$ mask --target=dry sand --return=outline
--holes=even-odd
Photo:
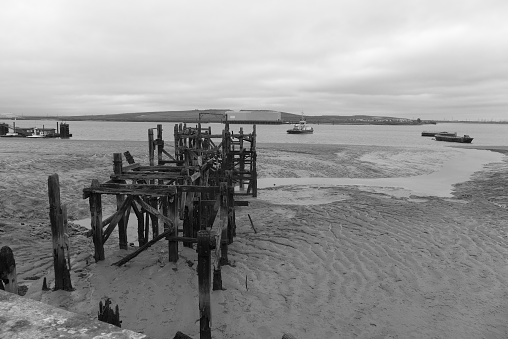
[[[237,237],[230,247],[229,257],[233,265],[223,267],[223,283],[226,290],[212,292],[212,333],[215,338],[280,338],[286,332],[302,338],[508,338],[508,233],[508,160],[506,148],[496,149],[497,160],[476,171],[468,181],[454,183],[450,196],[422,194],[402,194],[388,186],[313,185],[272,187],[260,190],[258,199],[249,198],[250,206],[237,209]],[[117,249],[116,237],[108,240],[105,262],[94,263],[92,241],[84,236],[84,229],[71,222],[72,274],[73,292],[41,292],[42,278],[46,276],[51,286],[53,277],[47,195],[47,175],[59,173],[62,186],[62,200],[68,204],[70,219],[83,219],[89,214],[87,201],[81,199],[81,191],[94,177],[105,182],[112,168],[112,153],[128,150],[141,161],[146,161],[144,145],[94,142],[75,142],[63,154],[57,143],[34,144],[30,153],[18,153],[0,144],[0,246],[10,245],[16,257],[20,285],[27,287],[26,296],[95,318],[99,301],[110,297],[119,306],[123,327],[148,334],[151,338],[172,338],[178,330],[198,339],[197,257],[194,250],[181,249],[181,258],[176,265],[167,263],[167,243],[158,243],[120,269],[110,264],[128,253]],[[427,176],[446,165],[447,159],[464,153],[451,148],[432,152],[412,149],[365,146],[296,145],[259,145],[259,174],[264,178],[300,178],[313,177],[365,179]],[[257,233],[251,227],[247,214],[252,217]]]

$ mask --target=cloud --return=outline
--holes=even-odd
[[[401,0],[340,2],[334,1],[258,1],[251,3],[229,0],[207,1],[79,1],[8,1],[0,14],[0,44],[5,47],[0,55],[0,112],[32,114],[94,114],[198,108],[261,108],[313,114],[381,114],[412,117],[415,111],[423,117],[466,114],[504,118],[508,99],[504,98],[508,79],[508,46],[504,41],[508,31],[505,21],[508,9],[504,1],[405,1]]]

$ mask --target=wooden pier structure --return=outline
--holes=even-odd
[[[236,237],[235,206],[246,206],[248,201],[235,201],[235,196],[250,195],[257,197],[256,142],[256,125],[251,133],[245,133],[241,127],[239,133],[231,132],[227,121],[221,134],[213,134],[210,127],[203,128],[199,122],[196,127],[189,127],[185,124],[175,124],[174,129],[174,154],[170,154],[165,147],[162,124],[148,130],[148,146],[149,164],[143,165],[136,162],[129,152],[113,154],[113,171],[109,180],[101,184],[93,179],[91,186],[83,189],[83,199],[89,199],[91,218],[91,230],[89,234],[93,239],[96,261],[105,260],[104,245],[118,225],[119,245],[121,249],[128,249],[127,228],[131,210],[136,217],[139,248],[112,265],[121,266],[158,241],[164,239],[168,241],[169,262],[177,262],[179,242],[188,248],[197,244],[199,293],[200,325],[201,338],[210,338],[210,266],[213,266],[213,290],[222,289],[221,266],[228,264],[228,247]],[[103,194],[116,196],[116,213],[104,219],[102,215],[102,198]]]

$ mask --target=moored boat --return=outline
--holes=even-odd
[[[452,136],[441,134],[436,134],[435,137],[436,140],[439,141],[455,142],[460,143],[471,143],[473,139],[473,138],[468,135],[460,136]]]
[[[437,132],[427,131],[423,131],[421,135],[422,136],[430,137],[434,137],[437,134],[449,136],[457,136],[457,133],[455,132]]]
[[[288,130],[287,131],[288,134],[312,134],[313,132],[313,128],[307,125],[303,115],[302,116],[299,122],[299,123],[294,124],[293,128]]]

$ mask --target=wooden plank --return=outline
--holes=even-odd
[[[123,172],[126,172],[131,171],[135,169],[137,169],[142,166],[141,165],[137,163],[135,163],[130,165],[124,166],[123,167]]]
[[[176,191],[176,186],[161,185],[139,184],[115,184],[111,183],[98,185],[94,187],[90,187],[83,189],[84,195],[88,197],[91,194],[114,194],[139,195],[154,196],[173,195]]]
[[[169,235],[169,231],[167,231],[160,234],[155,238],[148,242],[144,245],[140,247],[135,251],[128,255],[122,259],[112,264],[113,265],[120,266],[126,263],[131,260],[137,256],[142,252],[151,246],[158,241],[164,238],[168,235]]]
[[[165,180],[182,178],[186,177],[179,173],[163,172],[150,172],[152,173],[146,172],[140,173],[136,171],[126,173],[118,174],[113,174],[109,177],[113,180]]]

